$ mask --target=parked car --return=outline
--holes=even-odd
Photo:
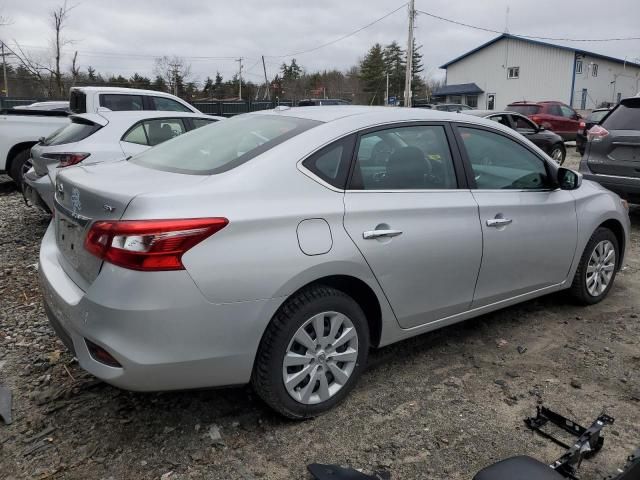
[[[42,241],[39,269],[47,313],[52,325],[85,370],[114,385],[131,390],[170,390],[250,383],[266,403],[284,415],[297,419],[320,414],[344,399],[365,368],[370,347],[378,347],[565,288],[584,304],[599,303],[609,292],[629,241],[629,215],[621,198],[550,160],[543,152],[509,128],[487,119],[431,110],[376,107],[326,107],[283,108],[237,116],[179,137],[122,162],[66,169],[57,176],[54,217]]]
[[[600,108],[592,111],[587,117],[587,118],[581,121],[579,127],[580,128],[576,136],[576,150],[582,155],[584,155],[587,138],[587,133],[589,129],[600,122],[606,115],[611,109],[609,108]]]
[[[15,110],[27,110],[50,111],[57,111],[70,112],[69,101],[42,101],[40,102],[35,102],[31,104],[27,105],[19,105],[12,108]]]
[[[64,111],[44,111],[28,109],[5,111],[0,116],[0,173],[7,173],[21,188],[24,175],[28,169],[29,150],[42,138],[46,137],[69,123],[68,113]],[[163,92],[115,87],[73,87],[70,91],[69,109],[74,113],[96,113],[100,111],[152,110],[191,112],[200,114],[201,112],[181,99]]]
[[[23,193],[27,202],[40,207],[49,212],[53,211],[53,195],[56,176],[61,169],[74,165],[82,165],[86,166],[108,161],[117,161],[134,155],[191,130],[225,118],[192,113],[159,111],[113,112],[104,112],[71,116],[71,123],[38,143],[31,150],[31,157],[26,164],[34,166],[25,175],[24,180]]]
[[[508,105],[506,110],[516,112],[525,115],[537,124],[560,135],[566,141],[574,141],[580,126],[580,121],[582,117],[571,107],[561,102],[555,101],[530,102],[525,101],[520,102],[514,102]]]
[[[350,105],[350,102],[340,99],[303,99],[298,102],[298,107],[309,106],[327,106],[346,105]]]
[[[566,150],[563,139],[557,134],[537,125],[525,116],[514,112],[510,112],[506,111],[502,112],[487,110],[474,110],[465,112],[465,113],[492,120],[515,130],[540,148],[556,162],[560,165],[564,163],[566,156]]]
[[[625,98],[603,118],[598,125],[594,126],[588,131],[586,149],[580,164],[580,170],[586,178],[597,182],[616,193],[634,203],[640,203],[640,97]]]

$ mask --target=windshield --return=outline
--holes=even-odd
[[[132,158],[130,162],[156,169],[178,173],[208,175],[227,171],[249,160],[283,142],[321,123],[312,120],[274,115],[242,115],[195,130],[155,147]]]
[[[509,111],[513,111],[522,114],[526,116],[529,115],[534,115],[540,111],[540,106],[536,105],[509,105],[508,108]]]
[[[55,131],[43,140],[42,144],[46,146],[59,145],[78,142],[90,136],[101,128],[101,126],[87,120],[74,118],[71,123],[62,128]]]

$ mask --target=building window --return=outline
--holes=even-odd
[[[593,77],[597,77],[598,73],[598,64],[594,64],[596,63],[592,64],[592,75]]]
[[[576,60],[575,70],[576,74],[582,74],[582,70],[583,64],[582,60]]]
[[[490,110],[494,110],[495,108],[495,94],[492,93],[487,95],[487,109]]]
[[[460,104],[462,103],[462,96],[460,95],[450,95],[449,98],[449,103]]]
[[[478,96],[476,95],[467,95],[466,98],[466,105],[473,108],[477,108],[478,102]]]
[[[509,67],[508,70],[508,79],[518,79],[519,77],[519,67]]]

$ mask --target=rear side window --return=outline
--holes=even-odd
[[[374,132],[363,135],[360,140],[350,186],[351,189],[368,190],[414,190],[453,189],[457,188],[457,181],[445,131],[442,126],[426,125],[396,127]]]
[[[535,114],[540,113],[541,107],[537,105],[510,105],[507,107],[509,111],[513,111],[521,114],[526,116]]]
[[[198,128],[209,125],[219,120],[215,119],[210,119],[192,118],[191,120],[194,126],[194,128]]]
[[[640,98],[629,100],[619,105],[603,120],[602,125],[605,128],[609,130],[640,130]]]
[[[123,141],[139,144],[153,146],[157,145],[180,135],[186,131],[183,121],[180,119],[157,119],[147,120],[139,123],[131,129],[123,136]]]
[[[69,107],[72,112],[78,114],[87,113],[86,108],[86,95],[79,91],[75,90],[71,92],[70,99],[70,105]]]
[[[48,146],[65,144],[78,142],[88,137],[99,130],[101,126],[92,122],[87,121],[83,121],[79,119],[72,119],[72,123],[58,130],[45,139],[42,144]]]
[[[179,102],[172,99],[161,97],[150,97],[155,110],[166,111],[193,112],[187,107]]]
[[[334,143],[320,150],[305,160],[303,164],[307,169],[326,182],[337,188],[344,189],[345,187],[348,174],[349,166],[355,140],[355,136],[351,136]]]
[[[227,171],[261,154],[293,137],[322,123],[317,121],[293,117],[274,115],[240,115],[204,128],[194,130],[180,137],[134,157],[130,161],[137,164],[160,170],[188,174],[210,175]]]
[[[143,97],[139,95],[113,94],[100,94],[100,106],[110,109],[112,111],[132,111],[143,110]]]

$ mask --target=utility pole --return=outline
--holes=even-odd
[[[269,92],[270,94],[270,87],[267,76],[265,63],[264,56],[262,56],[263,72],[264,70],[265,85],[266,87],[264,95],[263,100],[268,100],[270,97]]]
[[[386,81],[385,100],[385,106],[389,106],[389,73],[387,73],[386,76]]]
[[[412,76],[413,44],[413,36],[415,13],[415,0],[410,0],[409,7],[409,26],[408,33],[407,56],[406,67],[405,82],[404,103],[405,107],[411,107],[412,94],[411,90]]]
[[[239,100],[242,100],[242,62],[243,58],[241,57],[236,60],[238,63],[239,61],[239,92],[238,94]]]
[[[7,75],[6,64],[6,56],[10,55],[9,53],[5,53],[5,46],[4,42],[1,42],[1,52],[3,64],[4,89],[4,93],[7,98],[9,95],[8,79]]]

